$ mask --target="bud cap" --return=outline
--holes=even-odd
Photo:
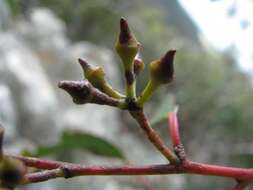
[[[151,77],[153,80],[159,83],[164,84],[168,83],[172,81],[174,76],[174,56],[176,52],[176,50],[169,50],[161,59],[151,62],[149,66]]]
[[[134,35],[131,31],[126,20],[123,18],[121,18],[120,23],[120,33],[117,41],[115,47],[118,54],[122,60],[125,66],[129,67],[131,65],[134,58],[138,52],[140,47],[140,44],[136,39]]]

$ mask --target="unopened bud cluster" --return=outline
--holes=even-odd
[[[74,103],[78,104],[93,103],[112,106],[124,109],[133,110],[133,106],[136,109],[141,109],[146,101],[151,97],[154,92],[160,85],[169,83],[172,81],[174,73],[174,68],[173,64],[174,60],[175,50],[169,50],[165,55],[158,59],[153,61],[149,65],[150,79],[145,88],[140,95],[136,95],[136,78],[144,69],[145,65],[143,61],[139,56],[140,44],[134,35],[131,31],[127,22],[124,18],[121,18],[120,23],[120,31],[115,46],[115,48],[123,64],[125,81],[125,95],[112,88],[112,86],[107,82],[105,73],[102,67],[91,65],[82,59],[78,59],[86,79],[78,81],[62,81],[59,83],[59,87],[65,90],[72,96]]]

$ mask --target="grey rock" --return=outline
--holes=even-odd
[[[17,132],[16,127],[17,116],[15,111],[16,111],[15,105],[14,105],[12,96],[9,88],[6,86],[0,83],[0,122],[3,127],[4,127],[5,131],[5,140],[9,141],[15,137]]]
[[[1,59],[0,68],[0,80],[9,87],[14,99],[17,111],[19,115],[18,122],[18,129],[21,134],[37,143],[49,143],[54,142],[58,132],[57,125],[57,121],[55,120],[57,113],[57,100],[54,92],[40,64],[40,62],[24,42],[11,32],[7,33],[2,33],[0,36],[0,55]]]
[[[38,51],[52,54],[54,55],[59,53],[57,52],[64,52],[69,43],[67,37],[66,39],[65,33],[66,27],[62,20],[61,20],[54,15],[50,10],[42,8],[38,8],[40,9],[35,9],[31,11],[29,17],[29,21],[25,20],[20,21],[17,25],[17,29],[18,31],[27,42]]]
[[[27,150],[33,150],[35,147],[33,142],[26,138],[18,137],[16,137],[14,141],[13,138],[11,142],[6,142],[6,144],[4,144],[4,151],[7,152],[9,153],[7,154],[18,155],[22,152],[22,151],[26,149]]]
[[[8,28],[8,27],[11,23],[11,16],[9,10],[9,9],[6,4],[5,0],[0,0],[0,31],[4,29]]]
[[[66,128],[75,129],[88,132],[102,136],[109,139],[114,139],[116,134],[120,129],[120,122],[116,110],[112,110],[113,108],[108,107],[104,106],[92,105],[85,105],[81,107],[76,106],[71,109],[66,110],[63,114],[61,127]],[[71,101],[70,97],[68,101]]]

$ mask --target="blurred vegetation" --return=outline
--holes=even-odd
[[[105,139],[101,137],[91,134],[85,133],[81,131],[65,130],[62,135],[61,140],[57,143],[53,145],[41,146],[37,147],[36,151],[31,151],[27,149],[23,150],[22,154],[26,156],[41,157],[51,155],[61,155],[65,153],[68,153],[75,150],[88,151],[98,155],[103,156],[122,159],[125,159],[125,157],[120,149]]]
[[[242,142],[251,142],[253,129],[252,130],[253,116],[253,95],[252,86],[244,73],[240,72],[235,62],[230,54],[217,52],[204,46],[200,47],[199,42],[194,39],[188,39],[184,36],[180,34],[179,30],[187,31],[188,24],[185,29],[179,28],[176,23],[172,26],[167,24],[167,13],[169,7],[161,7],[160,3],[155,4],[145,0],[135,1],[107,0],[87,0],[83,1],[79,0],[41,0],[32,3],[32,6],[44,6],[50,8],[65,21],[68,29],[68,34],[71,39],[75,41],[84,40],[90,41],[102,46],[113,47],[118,29],[118,22],[120,17],[123,16],[127,18],[137,38],[143,45],[141,52],[143,59],[147,63],[154,59],[159,57],[169,48],[175,46],[179,48],[176,57],[176,78],[173,84],[159,90],[156,94],[151,105],[165,110],[163,105],[173,101],[164,99],[173,95],[176,102],[179,106],[179,114],[184,142],[190,156],[196,155],[198,158],[198,148],[194,149],[191,144],[199,144],[205,146],[204,153],[209,155],[209,161],[222,163],[228,165],[234,162],[241,166],[253,166],[253,160],[252,154],[244,155],[233,155],[233,145]],[[210,189],[213,184],[207,183],[197,186],[192,185],[193,189]],[[148,70],[140,80],[140,88],[143,88],[148,75]],[[155,115],[155,112],[162,112],[160,116],[156,114],[156,119],[164,118],[164,112],[158,109],[150,111]],[[172,18],[176,21],[182,19],[178,17]],[[221,148],[224,144],[227,148],[224,150]],[[161,127],[167,124],[160,122]],[[165,130],[165,127],[156,129]],[[168,105],[168,110],[172,106]]]

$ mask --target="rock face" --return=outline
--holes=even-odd
[[[57,124],[53,116],[57,111],[57,103],[55,94],[38,59],[22,41],[19,37],[10,32],[6,33],[2,33],[0,37],[0,48],[1,60],[0,81],[8,87],[13,98],[16,109],[16,115],[18,115],[17,130],[24,136],[32,139],[36,143],[43,143],[47,142],[50,143],[54,141],[57,129]],[[38,138],[35,134],[40,134],[42,138]],[[29,119],[31,118],[37,118],[35,119]]]
[[[10,15],[10,13],[6,4],[4,0],[0,0],[0,30],[2,30],[9,27],[7,26],[9,25],[11,20]]]
[[[62,21],[53,15],[53,13],[45,9],[32,10],[29,20],[19,20],[14,26],[0,31],[0,123],[4,125],[7,133],[7,150],[17,153],[25,146],[35,146],[39,144],[52,144],[58,140],[62,130],[66,128],[77,129],[104,137],[118,145],[129,157],[131,161],[137,164],[164,163],[164,160],[149,143],[145,138],[143,134],[139,134],[143,139],[138,138],[139,129],[133,130],[125,127],[118,111],[114,108],[93,105],[77,106],[72,103],[70,97],[64,92],[57,89],[57,81],[64,79],[80,79],[83,77],[80,67],[77,63],[77,58],[80,57],[92,64],[103,66],[106,72],[108,79],[113,86],[120,89],[122,84],[112,52],[108,49],[102,48],[86,42],[72,43],[66,38],[65,33],[66,29]],[[86,177],[68,180],[57,180],[46,183],[37,184],[26,187],[26,189],[41,189],[45,190],[58,189],[82,189],[86,186],[93,190],[100,189],[123,189],[127,190],[140,189],[144,189],[146,181],[139,178],[105,177],[101,178],[95,177]],[[79,162],[87,164],[124,164],[117,160],[107,159],[86,153],[78,152],[74,152],[72,156],[74,162]],[[176,178],[172,178],[173,182],[164,177],[148,178],[148,180],[155,184],[161,184],[165,189],[169,186],[174,189],[183,189],[184,178],[180,177]]]
[[[7,141],[14,138],[16,135],[16,121],[17,119],[15,109],[16,111],[15,105],[14,107],[13,99],[11,95],[10,89],[6,86],[2,84],[0,84],[0,105],[0,120],[3,127],[4,125],[6,129],[5,136],[5,140],[7,140]]]

